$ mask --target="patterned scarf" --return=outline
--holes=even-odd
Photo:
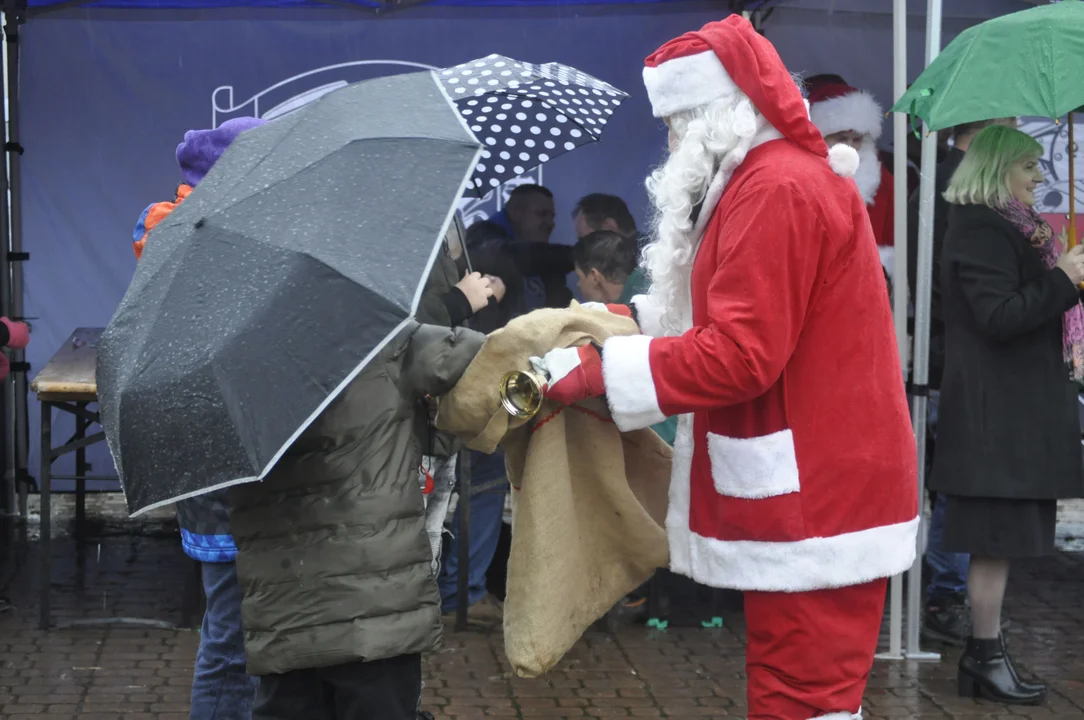
[[[1032,208],[1015,199],[1003,206],[995,209],[1021,232],[1039,252],[1046,266],[1051,269],[1055,267],[1062,250],[1061,243],[1055,238],[1051,226]],[[1080,382],[1084,377],[1084,309],[1079,302],[1063,314],[1063,357],[1069,366],[1071,379]]]

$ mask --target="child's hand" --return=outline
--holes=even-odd
[[[459,289],[468,300],[473,312],[477,312],[486,307],[493,292],[489,279],[474,271],[466,276],[454,286]]]

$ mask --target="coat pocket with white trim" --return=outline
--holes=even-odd
[[[723,496],[748,499],[760,499],[780,496],[801,491],[792,431],[784,430],[769,435],[750,438],[733,438],[708,432],[707,438],[713,481],[716,491]]]

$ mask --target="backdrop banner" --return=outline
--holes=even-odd
[[[212,127],[242,114],[273,118],[343,84],[379,75],[446,66],[495,52],[531,62],[565,62],[631,93],[609,124],[601,142],[560,158],[517,182],[542,182],[555,193],[557,208],[556,242],[575,242],[569,213],[579,197],[590,192],[614,193],[626,199],[643,228],[648,225],[644,179],[665,151],[665,126],[651,115],[641,80],[643,58],[670,38],[722,16],[718,3],[665,3],[628,5],[524,7],[418,7],[378,17],[357,11],[256,10],[174,11],[78,10],[33,19],[22,28],[22,111],[24,246],[32,258],[25,267],[26,316],[36,318],[28,358],[37,372],[75,328],[106,326],[134,271],[133,225],[149,203],[171,199],[180,178],[173,152],[187,129]],[[886,107],[891,99],[891,15],[780,8],[768,21],[767,32],[792,70],[806,74],[840,72],[852,84],[872,90]],[[500,209],[500,196],[463,202],[467,224]],[[30,474],[38,475],[39,407],[30,397]],[[910,51],[914,74],[921,66],[922,18],[912,18]],[[112,463],[103,444],[87,452],[95,475],[112,472]],[[58,413],[53,433],[57,445],[74,429],[69,415]],[[976,18],[946,18],[946,41]],[[57,473],[72,474],[71,457],[57,462]],[[59,481],[56,490],[70,489],[72,483]],[[343,228],[342,242],[351,241],[349,228]]]

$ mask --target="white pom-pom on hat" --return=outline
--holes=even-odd
[[[860,159],[858,151],[851,146],[840,143],[829,149],[828,158],[830,166],[835,173],[843,177],[853,177],[857,171],[860,163]]]

